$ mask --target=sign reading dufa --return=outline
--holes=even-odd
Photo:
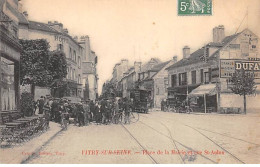
[[[229,59],[221,59],[220,62],[220,77],[223,78],[227,78],[231,77],[236,70],[244,70],[247,72],[253,72],[256,79],[260,79],[260,61],[258,60],[247,60]]]

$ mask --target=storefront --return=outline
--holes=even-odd
[[[204,84],[206,85],[201,85],[192,91],[188,94],[189,99],[189,103],[193,110],[193,111],[197,112],[201,112],[204,111],[205,113],[216,112],[217,110],[217,95],[216,84]]]
[[[20,52],[21,50],[18,39],[17,32],[13,31],[10,31],[11,27],[15,28],[15,24],[12,22],[0,22],[0,39],[1,37],[0,44],[0,95],[1,93],[0,100],[0,124],[4,123],[21,116],[20,109],[20,105],[19,78],[19,72]],[[1,11],[1,15],[0,20],[10,20],[10,18]]]
[[[169,87],[168,90],[167,104],[171,107],[173,107],[180,106],[182,102],[184,102],[187,98],[187,96],[191,91],[199,86],[198,84],[194,85],[182,86],[173,87]]]

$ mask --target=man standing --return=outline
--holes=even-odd
[[[90,121],[94,121],[95,119],[95,105],[92,99],[89,104],[91,117],[89,117]]]
[[[89,120],[88,116],[90,111],[88,103],[83,101],[83,105],[84,117],[84,125],[87,126],[89,122]]]
[[[50,107],[49,102],[46,102],[43,107],[44,116],[46,123],[46,128],[49,128],[50,114]]]
[[[130,118],[129,120],[130,114],[130,104],[128,99],[126,97],[125,100],[124,106],[125,116],[125,121],[124,119],[126,125],[128,122],[130,125]]]
[[[161,111],[164,111],[165,103],[164,98],[161,102]]]
[[[42,95],[38,101],[39,114],[43,114],[43,108],[45,101],[43,96]]]
[[[106,116],[107,104],[105,100],[103,98],[101,101],[101,105],[100,109],[102,117],[102,123],[104,124],[106,120]]]
[[[99,102],[96,102],[94,107],[95,119],[97,124],[101,124],[102,116],[101,111],[100,113],[100,108],[101,106],[97,103]]]
[[[53,121],[58,122],[58,119],[56,117],[59,110],[59,105],[58,100],[59,99],[55,98],[51,106],[51,120],[55,120]]]
[[[77,105],[78,115],[79,126],[83,126],[84,124],[84,111],[82,103],[80,103]]]

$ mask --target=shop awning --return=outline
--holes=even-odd
[[[211,96],[216,94],[217,93],[216,88],[216,84],[208,84],[204,85],[201,85],[195,89],[190,92],[188,96],[200,96],[209,95]]]

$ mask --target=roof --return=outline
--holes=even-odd
[[[150,70],[152,71],[158,71],[158,72],[167,65],[170,61],[170,60],[156,65]]]
[[[48,25],[44,23],[33,21],[29,21],[29,29],[39,30],[44,31],[50,32],[59,33],[58,31],[52,28]]]
[[[134,66],[130,67],[125,73],[127,73],[127,75],[123,76],[122,79],[127,77],[135,72],[134,67]]]
[[[174,64],[170,66],[167,68],[166,69],[166,70],[179,67],[182,66],[191,65],[189,64],[197,63],[201,61],[200,56],[202,56],[204,53],[204,48],[205,47],[201,48],[191,54],[189,58],[183,59],[182,59]]]
[[[71,39],[70,40],[74,41],[78,46],[82,47],[79,43],[68,34],[63,32],[60,32],[56,30],[50,26],[48,24],[34,21],[29,21],[29,23],[28,28],[30,29],[42,31],[55,33],[62,34],[62,35],[67,37]],[[92,54],[93,52],[93,54],[96,52],[91,51]],[[95,55],[94,57],[96,57]]]
[[[154,62],[155,62],[156,65],[162,62],[157,58],[152,58],[152,59],[147,62],[148,63],[143,64],[141,68],[141,72],[145,72],[150,70],[155,66],[151,66],[151,63]]]
[[[19,20],[19,24],[22,24],[20,23],[24,24],[28,24],[29,23],[25,16],[21,13],[20,13],[17,15]]]
[[[171,62],[170,60],[165,62],[164,62],[157,65],[152,68],[151,71],[155,71],[156,73],[151,76],[150,78],[153,78],[156,74],[157,76],[158,72],[160,72],[165,66]]]
[[[165,69],[167,70],[175,68],[182,66],[184,66],[196,63],[201,62],[201,58],[200,57],[204,55],[204,51],[205,47],[220,47],[216,52],[211,55],[210,59],[214,58],[219,51],[226,45],[231,41],[237,37],[240,33],[239,33],[229,36],[225,37],[222,41],[221,43],[212,43],[214,42],[209,43],[201,48],[192,53],[189,58],[183,59],[182,59],[174,64],[170,66],[167,68]]]
[[[224,46],[219,49],[214,53],[212,55],[209,59],[211,60],[215,58],[216,58],[217,55],[221,49],[234,39],[243,32],[242,30],[242,32],[235,34],[234,34],[230,36],[226,36],[228,37],[224,38],[222,42],[223,45]]]
[[[7,3],[5,3],[8,9],[16,16],[17,16],[17,17],[19,21],[19,23],[27,23],[28,25],[28,22],[24,15],[19,12],[17,11],[19,10],[14,9],[9,3],[8,1]],[[0,3],[0,6],[4,3],[3,1],[1,5]]]

